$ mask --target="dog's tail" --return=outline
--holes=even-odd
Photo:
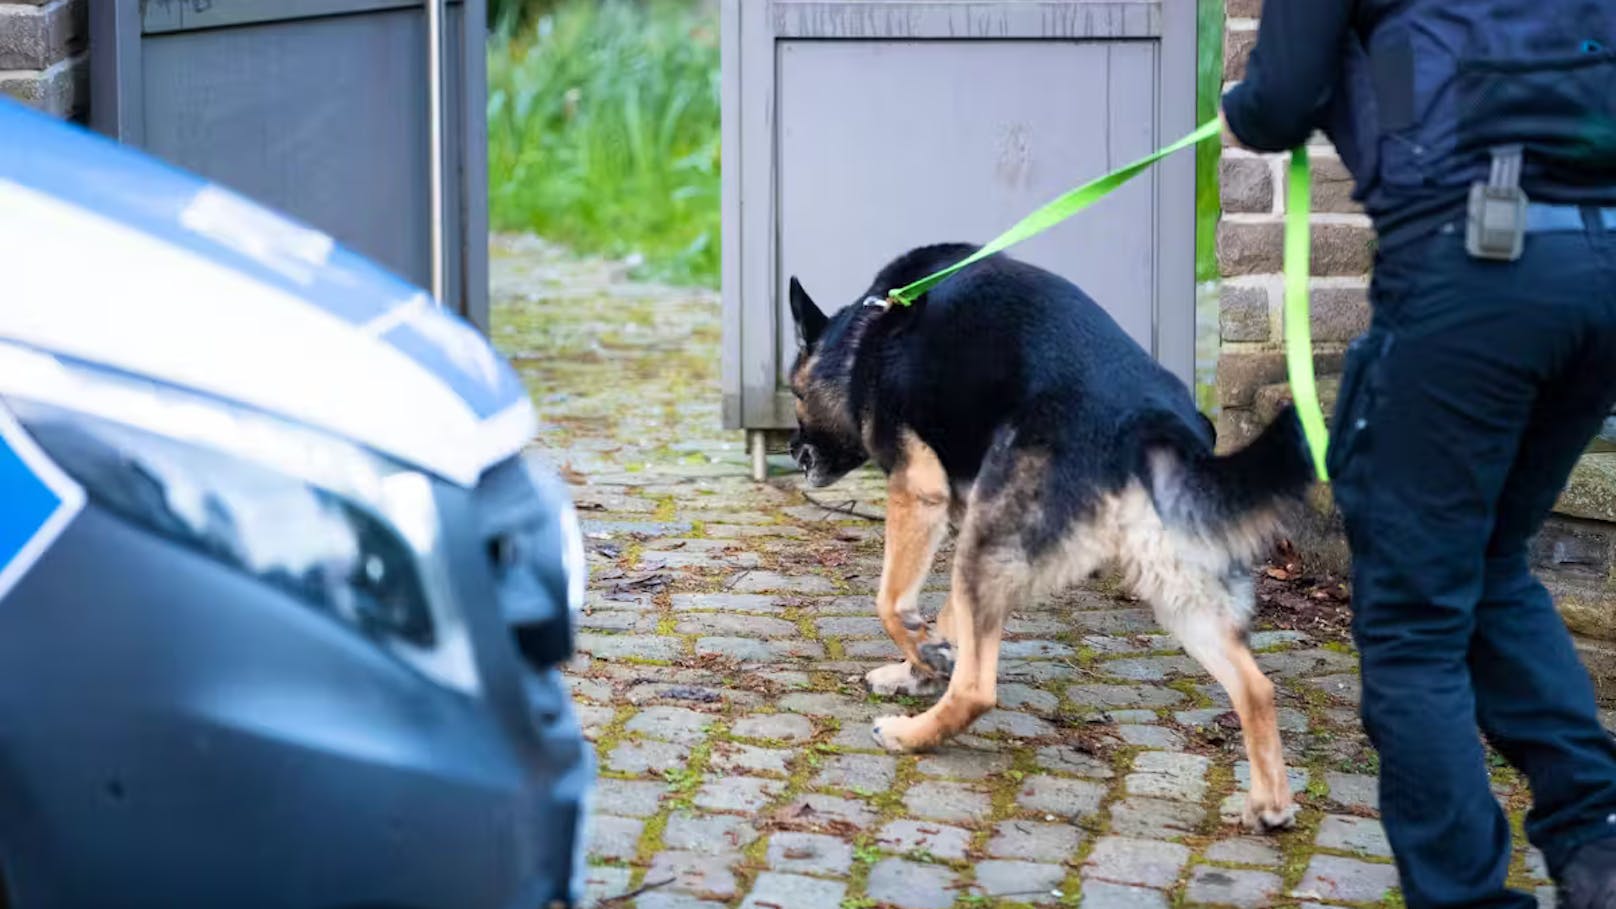
[[[1286,507],[1300,501],[1314,481],[1314,468],[1298,415],[1289,405],[1250,444],[1224,456],[1215,455],[1204,439],[1197,437],[1176,420],[1149,434],[1141,452],[1140,474],[1164,523],[1216,540],[1232,555],[1251,561],[1262,554],[1280,528]]]

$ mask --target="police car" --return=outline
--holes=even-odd
[[[0,904],[12,907],[374,907],[464,909],[572,905],[577,893],[593,764],[557,667],[571,654],[573,614],[583,599],[584,552],[565,485],[521,454],[537,423],[518,377],[477,333],[416,290],[308,228],[84,131],[0,100]]]

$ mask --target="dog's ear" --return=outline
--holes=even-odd
[[[804,349],[812,348],[828,324],[828,319],[810,297],[794,275],[790,280],[789,297],[791,310],[799,343]]]

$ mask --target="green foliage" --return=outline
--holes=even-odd
[[[716,285],[719,265],[720,133],[719,49],[716,17],[712,5],[681,0],[559,0],[549,9],[491,39],[488,57],[490,219],[495,229],[531,231],[584,253],[619,257],[640,254],[649,276],[673,282]]]
[[[685,768],[669,768],[664,771],[664,778],[668,784],[668,791],[679,794],[686,794],[697,788],[704,781],[701,773]]]
[[[536,17],[554,8],[557,4],[557,0],[487,0],[487,19],[491,30],[508,32],[515,29],[527,26]]]
[[[1206,0],[1197,5],[1198,27],[1198,46],[1196,122],[1201,123],[1217,115],[1221,107],[1221,94],[1224,76],[1223,52],[1225,3],[1221,0]],[[1218,171],[1222,140],[1202,143],[1195,149],[1197,174],[1197,210],[1196,282],[1216,280],[1219,276],[1215,247],[1216,226],[1221,212],[1218,181]]]

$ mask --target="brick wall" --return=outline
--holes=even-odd
[[[88,70],[85,49],[87,36],[86,15],[90,0],[0,0],[0,94],[56,115],[82,119],[88,107]]]
[[[1288,155],[1262,155],[1232,147],[1224,149],[1220,166],[1220,192],[1223,213],[1217,231],[1217,255],[1221,275],[1219,368],[1220,442],[1240,446],[1270,419],[1285,396],[1285,362],[1282,349],[1283,313],[1282,236]],[[1320,137],[1313,143],[1311,326],[1322,395],[1327,411],[1333,400],[1345,345],[1368,326],[1367,280],[1375,241],[1369,220],[1350,199],[1351,181],[1332,147]],[[1255,41],[1261,0],[1228,0],[1225,33],[1225,77],[1229,85],[1243,78],[1246,60]]]

